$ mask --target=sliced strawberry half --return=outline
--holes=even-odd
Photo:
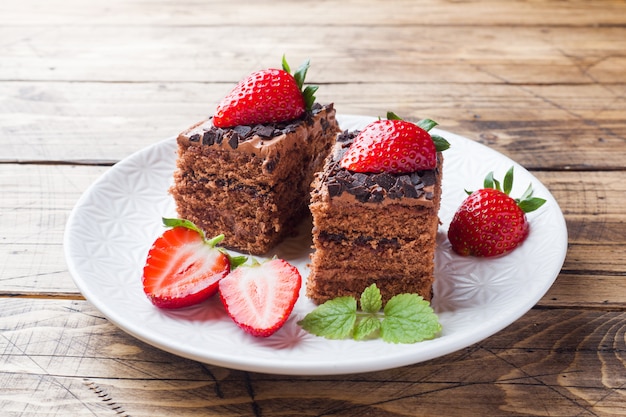
[[[302,280],[297,268],[282,259],[273,259],[269,261],[240,267],[231,272],[228,276],[219,282],[219,291],[221,300],[227,312],[237,325],[252,335],[264,337],[270,336],[283,326],[290,315],[298,298]]]
[[[219,281],[230,272],[232,258],[215,246],[225,237],[221,235],[209,240],[205,238],[204,233],[190,221],[177,219],[163,219],[165,225],[171,227],[155,240],[148,254],[142,277],[143,290],[154,305],[161,308],[179,308],[189,306],[203,301],[217,292]],[[235,263],[242,263],[239,258]]]

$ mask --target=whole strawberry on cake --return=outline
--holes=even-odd
[[[401,119],[393,113],[388,113],[387,120],[378,120],[366,126],[362,131],[340,133],[322,172],[318,173],[313,184],[310,208],[313,218],[313,242],[314,246],[307,285],[307,296],[318,304],[339,296],[358,297],[370,285],[375,284],[380,290],[383,302],[400,293],[415,293],[427,300],[431,300],[434,277],[434,258],[441,191],[443,151],[449,147],[446,140],[428,131],[437,124],[427,118],[415,124]]]
[[[224,247],[256,255],[265,254],[285,237],[294,233],[295,228],[306,214],[309,200],[309,187],[315,172],[320,170],[339,130],[333,105],[322,105],[315,102],[316,86],[303,86],[309,65],[307,60],[293,75],[283,56],[282,69],[266,69],[254,72],[242,80],[220,103],[212,116],[193,125],[178,136],[178,155],[173,185],[169,191],[174,198],[179,217],[190,220],[210,236],[224,234]]]

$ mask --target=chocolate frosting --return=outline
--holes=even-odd
[[[320,103],[314,103],[310,112],[306,112],[301,118],[293,120],[268,124],[246,125],[236,126],[232,128],[221,128],[213,126],[211,122],[202,126],[203,134],[195,133],[189,136],[189,141],[202,144],[204,146],[221,145],[222,141],[227,137],[228,144],[233,149],[237,149],[240,143],[247,141],[255,137],[268,140],[287,134],[295,132],[298,127],[303,123],[312,124],[314,116],[325,108]],[[324,119],[323,129],[327,129],[330,127],[328,121]],[[332,109],[332,104],[325,107],[329,110]]]

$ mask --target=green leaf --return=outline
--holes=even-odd
[[[308,70],[310,66],[310,60],[307,59],[298,69],[293,75],[300,90],[302,90],[306,76]]]
[[[542,206],[546,201],[546,200],[541,198],[535,197],[523,200],[518,203],[519,207],[526,213],[529,213],[536,210]]]
[[[389,120],[403,120],[403,119],[393,112],[388,111],[386,117]]]
[[[436,151],[438,152],[442,152],[450,148],[450,143],[444,138],[438,135],[431,135],[431,137],[435,145]]]
[[[508,195],[509,195],[512,189],[514,173],[513,175],[514,168],[513,165],[507,172],[505,175],[503,183],[503,192]]]
[[[290,66],[289,66],[287,61],[286,58],[285,54],[283,54],[282,59],[282,69],[286,72],[291,74]]]
[[[434,127],[438,125],[438,123],[430,119],[423,119],[419,121],[415,124],[424,130],[429,131]]]
[[[204,232],[192,222],[188,220],[184,219],[174,218],[162,218],[162,221],[165,226],[170,228],[179,227],[184,227],[197,232],[204,236]]]
[[[483,187],[486,188],[496,188],[495,185],[494,175],[493,171],[487,174],[484,180]]]
[[[306,86],[303,92],[303,96],[305,103],[305,108],[309,111],[310,111],[315,101],[315,93],[318,89],[320,87],[313,85],[309,85],[307,86]]]
[[[402,294],[392,297],[386,304],[384,310],[384,318],[381,324],[381,336],[384,341],[392,343],[413,343],[432,338],[441,330],[441,326],[436,315],[428,302],[421,297],[415,294]]]
[[[369,287],[364,290],[361,296],[360,300],[361,310],[367,313],[375,313],[379,312],[382,308],[382,299],[380,291],[375,284],[371,284]]]
[[[378,317],[374,315],[368,315],[359,320],[356,325],[354,332],[353,338],[356,340],[362,340],[368,337],[373,335],[380,330],[381,323]]]
[[[320,305],[302,319],[298,323],[303,329],[315,335],[324,337],[330,339],[344,339],[352,334],[356,319],[356,313],[357,303],[355,298],[351,297],[339,297],[328,301]]]
[[[529,184],[529,185],[522,196],[517,200],[518,202],[526,200],[532,197],[532,196],[534,192],[532,187],[532,183]]]
[[[230,262],[231,270],[235,269],[240,266],[244,264],[248,260],[248,256],[242,255],[233,256],[227,253],[226,253],[228,257]]]

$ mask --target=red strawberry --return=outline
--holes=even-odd
[[[421,170],[434,169],[437,165],[437,152],[446,149],[449,145],[444,139],[438,136],[431,136],[427,131],[437,124],[430,119],[425,119],[416,124],[399,119],[394,113],[388,113],[387,120],[378,120],[369,124],[360,132],[342,158],[340,162],[341,167],[354,172],[369,173],[376,173],[385,172],[394,174],[409,173]]]
[[[545,203],[544,199],[532,197],[533,192],[531,184],[520,199],[514,199],[509,196],[513,181],[513,167],[507,173],[504,180],[504,190],[500,190],[500,183],[493,178],[493,173],[489,173],[485,179],[484,188],[470,194],[463,202],[453,217],[448,232],[448,238],[454,251],[463,256],[471,255],[479,257],[493,257],[510,252],[522,243],[527,237],[529,233],[529,224],[525,213],[532,212]]]
[[[271,123],[291,120],[302,116],[306,110],[310,109],[315,99],[314,94],[317,89],[317,86],[308,86],[302,91],[303,84],[309,65],[307,60],[294,75],[291,75],[289,67],[283,55],[283,69],[267,69],[254,72],[240,82],[219,104],[213,118],[214,126],[222,128],[233,127],[239,125],[247,125]]]
[[[255,336],[267,337],[274,333],[284,324],[291,313],[298,298],[302,280],[297,268],[282,259],[274,259],[260,264],[256,263],[249,266],[242,266],[233,271],[219,283],[219,291],[222,302],[227,312],[237,325],[249,333]]]
[[[144,291],[153,304],[162,308],[180,308],[201,302],[217,292],[219,281],[229,273],[231,266],[231,257],[214,246],[224,238],[223,234],[210,240],[206,240],[202,231],[189,221],[176,219],[163,219],[166,226],[172,227],[156,239],[149,251],[142,279]],[[234,263],[242,261],[238,258]]]

